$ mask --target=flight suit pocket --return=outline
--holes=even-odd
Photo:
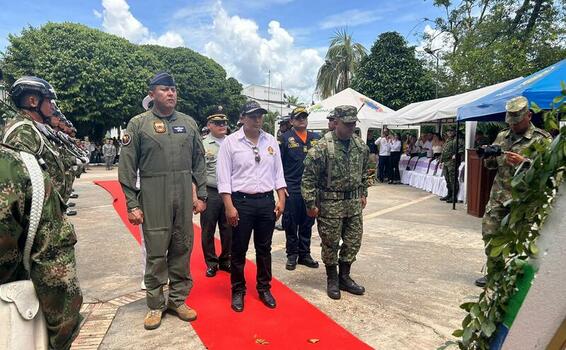
[[[167,177],[164,174],[159,176],[143,177],[141,179],[141,205],[144,215],[144,219],[143,226],[149,230],[169,229],[171,225],[171,214],[170,210],[171,204],[169,200],[168,189],[166,185],[166,181]]]
[[[166,254],[169,246],[170,240],[170,233],[168,229],[164,228],[148,229],[144,228],[144,238],[147,254],[147,256],[151,258],[164,257]]]

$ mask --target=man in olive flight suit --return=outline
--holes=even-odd
[[[206,208],[206,171],[203,146],[197,125],[192,118],[175,110],[177,99],[176,85],[172,76],[167,73],[159,73],[149,83],[149,94],[155,103],[152,109],[132,118],[122,139],[123,144],[119,165],[119,179],[127,200],[128,218],[133,225],[143,224],[143,234],[147,252],[145,280],[148,310],[143,326],[147,329],[155,329],[160,326],[162,314],[166,309],[177,314],[184,321],[196,320],[196,312],[184,303],[192,287],[192,280],[189,269],[193,240],[192,211],[199,213]],[[169,300],[165,302],[163,288],[167,283],[169,277]],[[192,187],[193,181],[198,189],[198,199],[193,202]],[[136,186],[137,170],[140,176],[140,190]]]

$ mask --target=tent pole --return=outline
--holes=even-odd
[[[459,154],[459,133],[460,121],[457,121],[456,130],[456,143],[455,166],[456,170],[454,176],[454,180],[452,188],[453,195],[452,202],[453,205],[452,208],[454,211],[456,208],[456,203],[458,195],[458,193],[456,193],[456,186],[458,179],[458,172],[460,159]]]

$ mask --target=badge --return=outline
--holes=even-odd
[[[186,130],[185,126],[175,126],[172,128],[173,132],[174,133],[186,133]]]
[[[166,127],[164,122],[160,120],[156,121],[154,121],[153,126],[156,133],[165,133],[166,131]]]
[[[124,146],[128,146],[131,142],[131,138],[129,134],[128,133],[124,133],[124,135],[122,137],[122,145]]]
[[[270,145],[267,149],[267,150],[270,155],[274,155],[274,150]]]
[[[299,146],[295,139],[293,138],[295,137],[289,137],[288,140],[288,148],[295,148],[299,147]]]

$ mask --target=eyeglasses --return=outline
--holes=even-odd
[[[259,150],[256,146],[253,146],[252,149],[254,153],[255,157],[256,164],[257,163],[259,163],[261,159],[260,155]]]

